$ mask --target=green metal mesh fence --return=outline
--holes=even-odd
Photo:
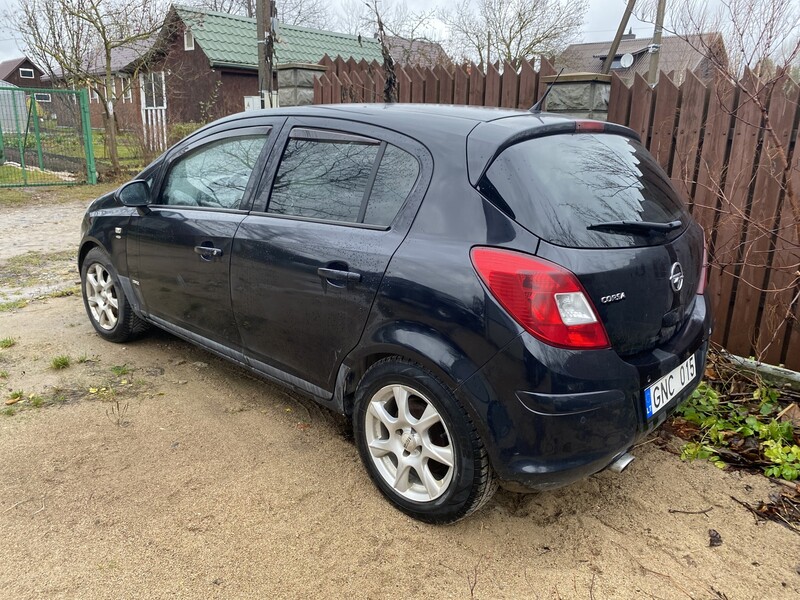
[[[86,90],[47,89],[0,86],[0,187],[51,185],[68,185],[78,183],[97,183],[89,116],[88,97]]]

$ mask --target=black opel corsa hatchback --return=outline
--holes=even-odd
[[[631,130],[616,125],[520,111],[421,105],[338,105],[241,114],[212,123],[173,147],[131,182],[93,202],[85,215],[79,257],[85,307],[95,329],[107,341],[127,342],[153,324],[351,417],[358,452],[376,486],[395,506],[415,518],[434,523],[452,522],[475,511],[490,498],[498,483],[515,491],[542,490],[563,486],[609,467],[619,470],[632,458],[626,452],[693,391],[704,371],[711,321],[705,286],[704,233],[685,210],[668,178]]]

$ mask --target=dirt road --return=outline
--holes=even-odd
[[[634,450],[637,460],[622,476],[605,472],[569,488],[530,497],[501,492],[483,511],[451,527],[420,525],[389,507],[370,483],[341,419],[168,335],[157,332],[131,345],[103,343],[93,332],[77,296],[34,301],[23,309],[0,312],[0,339],[11,337],[17,343],[0,351],[0,409],[0,551],[0,597],[5,598],[602,598],[797,598],[800,594],[800,536],[774,523],[759,523],[730,496],[752,503],[767,498],[773,486],[762,477],[719,470],[706,463],[687,464],[650,442]],[[50,361],[60,355],[71,357],[69,366],[56,371]],[[722,545],[709,547],[709,528],[720,532]],[[24,400],[7,407],[1,404],[19,389]],[[11,258],[3,251],[0,268]],[[31,225],[25,236],[38,235]]]

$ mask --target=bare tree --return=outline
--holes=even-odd
[[[279,22],[291,25],[320,28],[328,28],[331,15],[328,7],[329,3],[324,0],[275,0],[275,4]],[[190,0],[189,5],[211,11],[240,15],[255,18],[256,10],[256,0]]]
[[[117,144],[117,131],[114,113],[117,102],[124,97],[126,90],[117,91],[112,62],[114,52],[123,48],[138,50],[146,55],[150,39],[161,27],[165,7],[157,0],[20,0],[19,10],[12,15],[13,26],[19,31],[28,55],[46,71],[54,82],[62,81],[67,85],[89,88],[98,95],[102,108],[105,134],[113,169],[117,172],[120,167]],[[129,86],[136,80],[135,76],[129,78]]]
[[[497,60],[507,61],[516,67],[523,61],[532,59],[535,55],[553,55],[561,50],[579,34],[588,5],[586,0],[541,0],[534,2],[527,0],[467,0],[461,4],[440,13],[441,20],[448,26],[453,53],[466,60],[476,60],[481,68]]]

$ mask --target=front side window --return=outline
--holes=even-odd
[[[179,159],[171,168],[162,192],[160,203],[165,205],[231,209],[239,208],[248,182],[266,140],[266,135],[229,138],[211,143]]]
[[[164,82],[164,71],[156,71],[142,74],[141,78],[142,88],[142,93],[144,108],[149,109],[155,109],[166,108],[166,100]]]
[[[355,136],[351,139],[345,134],[328,134],[304,130],[309,136],[290,139],[284,152],[267,209],[269,213],[348,223],[363,223],[385,227],[389,226],[410,193],[419,175],[419,164],[413,156],[397,147],[386,143]]]

